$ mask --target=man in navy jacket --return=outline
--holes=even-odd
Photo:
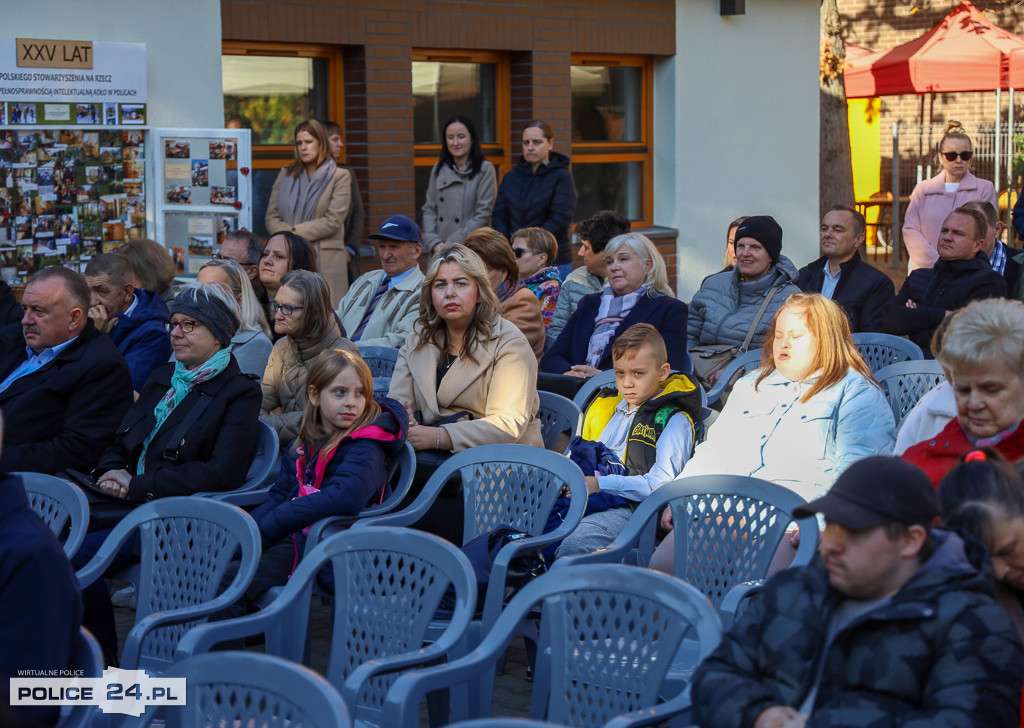
[[[7,420],[0,463],[0,470],[55,473],[71,468],[87,472],[95,466],[99,456],[113,440],[117,427],[133,401],[129,368],[109,338],[95,327],[86,313],[91,295],[82,275],[60,266],[40,270],[29,282],[23,294],[22,341],[0,354],[0,403]]]
[[[153,369],[169,360],[172,352],[170,338],[166,328],[169,318],[168,309],[159,295],[133,285],[134,272],[126,257],[114,254],[94,256],[86,266],[85,275],[91,294],[88,314],[98,328],[109,334],[131,370],[133,390],[139,393]]]
[[[829,210],[821,221],[820,240],[823,256],[800,269],[797,284],[804,292],[821,293],[839,304],[848,316],[852,332],[881,332],[881,312],[894,296],[896,290],[890,278],[861,260],[859,250],[865,240],[866,223],[862,214],[852,207],[837,204]]]

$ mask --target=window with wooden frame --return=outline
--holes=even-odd
[[[267,236],[264,220],[267,205],[278,171],[294,159],[294,128],[305,119],[333,120],[343,127],[341,87],[342,79],[341,53],[337,46],[224,41],[222,45],[222,75],[225,121],[229,127],[236,125],[252,130],[253,158],[253,231],[263,237]]]
[[[575,213],[575,220],[584,220],[604,208],[619,212],[639,226],[653,225],[653,155],[652,146],[653,124],[653,63],[650,57],[642,56],[573,54],[571,71],[572,121],[572,168],[579,198]]]
[[[499,181],[510,165],[510,84],[509,61],[504,53],[486,51],[438,50],[413,50],[414,133],[416,216],[420,223],[431,170],[439,158],[444,140],[444,122],[456,114],[468,116],[476,125],[484,155],[496,168]]]

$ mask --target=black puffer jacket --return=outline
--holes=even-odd
[[[498,190],[497,198],[492,214],[492,226],[508,238],[519,229],[530,227],[540,227],[552,233],[558,242],[558,252],[555,264],[570,263],[572,259],[569,243],[569,229],[576,205],[577,195],[573,179],[569,168],[569,157],[552,151],[548,164],[539,166],[535,172],[527,161],[521,157],[517,166],[505,175]]]
[[[742,728],[753,725],[760,712],[775,704],[800,708],[815,681],[820,660],[822,675],[807,727],[926,728],[961,726],[1016,728],[1019,719],[1024,660],[1020,639],[1007,614],[994,601],[987,552],[976,539],[943,529],[933,529],[937,550],[929,560],[886,604],[854,619],[829,641],[829,625],[842,599],[829,585],[828,574],[819,558],[808,567],[788,569],[772,579],[694,674],[692,695],[696,722],[703,728]]]

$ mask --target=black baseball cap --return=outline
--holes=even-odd
[[[828,520],[850,530],[864,530],[891,523],[931,525],[939,514],[939,503],[935,489],[923,470],[901,458],[885,456],[872,456],[855,462],[840,475],[831,488],[824,496],[794,510],[793,517],[802,518],[821,513]]]

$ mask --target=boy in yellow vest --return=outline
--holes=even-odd
[[[678,477],[691,454],[695,443],[695,423],[701,414],[701,397],[695,384],[685,375],[670,373],[665,343],[658,330],[648,324],[634,324],[615,340],[612,350],[617,390],[601,389],[586,411],[581,440],[574,439],[572,456],[585,472],[589,495],[587,511],[580,525],[558,548],[556,557],[592,552],[605,547],[621,532],[637,504],[657,487]],[[599,452],[606,452],[601,444],[617,457],[622,466],[603,467]]]

